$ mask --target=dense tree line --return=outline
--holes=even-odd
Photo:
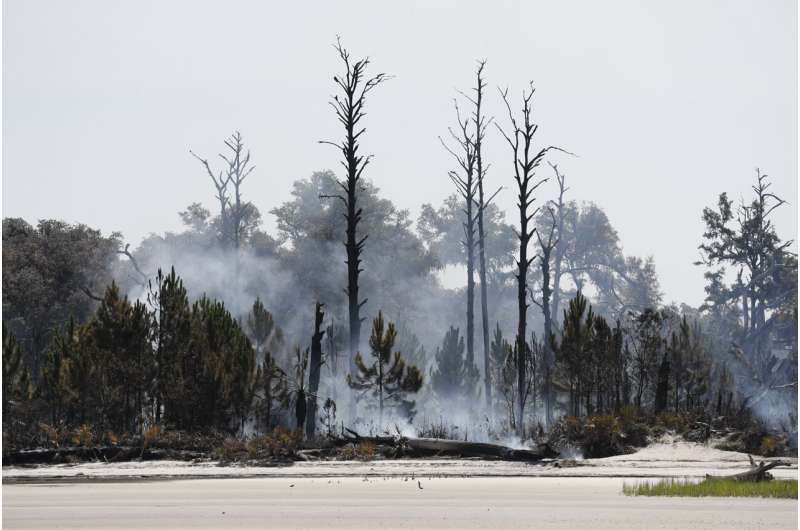
[[[3,407],[12,422],[17,416],[65,426],[91,425],[100,432],[141,433],[147,425],[164,425],[178,430],[244,433],[248,424],[255,431],[268,431],[276,425],[303,428],[312,436],[317,424],[317,395],[322,365],[323,314],[317,304],[311,350],[296,347],[292,364],[285,369],[275,360],[283,346],[282,333],[261,301],[256,299],[244,325],[230,313],[223,302],[203,296],[191,302],[182,281],[173,269],[166,276],[159,270],[145,302],[129,300],[112,280],[94,312],[83,325],[73,319],[53,334],[35,384],[29,368],[23,363],[24,351],[10,330],[4,327],[3,360]],[[370,365],[359,353],[355,360],[357,371],[347,377],[351,387],[369,397],[368,405],[380,409],[399,406],[405,415],[413,415],[415,393],[422,387],[423,377],[419,369],[403,359],[400,352],[395,350],[396,328],[379,314],[374,323],[369,345],[375,361]]]

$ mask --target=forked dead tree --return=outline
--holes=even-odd
[[[458,125],[456,130],[448,128],[450,136],[456,147],[452,148],[440,137],[440,141],[444,147],[454,158],[458,166],[458,170],[448,172],[449,177],[455,185],[458,193],[464,201],[464,220],[462,224],[464,232],[463,244],[466,258],[467,270],[467,305],[466,316],[467,320],[466,333],[467,343],[466,360],[467,366],[474,366],[474,332],[475,256],[477,219],[476,214],[476,203],[477,183],[475,166],[476,162],[476,135],[469,131],[470,122],[469,118],[462,118],[458,103],[454,102]]]
[[[559,172],[555,165],[551,165],[554,169],[559,189],[559,193],[557,201],[552,201],[551,205],[556,212],[558,241],[555,246],[552,296],[550,314],[554,324],[558,325],[558,320],[560,313],[560,299],[561,291],[560,282],[562,274],[562,262],[564,258],[565,250],[561,235],[563,234],[566,214],[565,209],[564,196],[568,189],[565,184],[565,175]]]
[[[522,122],[519,123],[513,112],[508,96],[508,90],[499,90],[508,112],[511,128],[508,133],[497,124],[498,129],[509,145],[513,156],[514,178],[517,185],[520,226],[516,234],[519,240],[519,256],[517,260],[517,270],[518,326],[516,341],[519,354],[517,358],[518,399],[517,408],[517,428],[521,435],[524,433],[524,419],[526,370],[525,353],[528,349],[526,327],[528,303],[527,298],[527,282],[528,270],[535,256],[528,257],[528,245],[536,230],[531,221],[537,214],[539,208],[531,209],[535,199],[533,193],[547,178],[536,180],[535,172],[549,150],[562,150],[551,145],[534,152],[533,142],[539,126],[533,122],[531,103],[535,90],[531,81],[529,90],[522,92]]]
[[[486,270],[484,212],[493,199],[502,188],[498,189],[492,196],[487,198],[485,194],[484,181],[488,166],[484,166],[482,155],[482,146],[487,127],[493,120],[482,115],[483,91],[486,86],[483,76],[486,61],[479,61],[476,76],[477,80],[473,96],[460,92],[472,105],[473,109],[469,119],[462,120],[456,106],[461,131],[456,140],[460,150],[458,155],[448,148],[455,158],[467,178],[461,180],[457,174],[451,176],[465,202],[465,243],[468,281],[467,288],[468,299],[467,322],[467,351],[470,362],[474,360],[474,287],[475,252],[476,245],[478,252],[478,272],[480,284],[484,369],[484,392],[488,408],[491,403],[491,378]],[[472,133],[468,133],[469,120],[474,128]],[[450,129],[451,136],[455,136]],[[470,161],[469,150],[472,156]]]
[[[360,258],[368,235],[360,236],[358,229],[362,216],[362,210],[358,205],[358,193],[363,172],[372,156],[358,155],[359,139],[366,129],[359,124],[365,115],[366,95],[373,89],[391,77],[383,72],[368,78],[365,72],[370,63],[369,57],[352,62],[349,51],[343,47],[338,37],[334,46],[345,67],[344,77],[335,75],[333,79],[342,92],[335,95],[330,103],[339,121],[345,127],[345,136],[340,142],[320,141],[320,143],[331,145],[340,150],[343,158],[341,162],[346,171],[346,179],[337,181],[343,194],[322,197],[340,199],[345,206],[346,230],[345,246],[347,257],[348,280],[347,287],[350,337],[349,341],[351,368],[354,368],[354,356],[359,349],[361,324],[363,320],[360,315],[360,309],[368,300],[359,300],[359,276],[362,271]]]
[[[245,179],[251,174],[255,167],[250,165],[250,151],[245,149],[242,135],[238,130],[224,141],[230,152],[229,154],[220,153],[218,156],[225,162],[226,167],[215,174],[207,159],[202,158],[190,150],[191,154],[201,162],[214,185],[216,192],[216,198],[220,206],[220,239],[223,244],[232,246],[236,249],[240,248],[243,240],[247,221],[253,208],[251,204],[242,200],[242,192],[241,188]]]
[[[245,179],[256,167],[250,165],[250,150],[245,151],[240,131],[235,131],[233,135],[224,142],[231,151],[230,155],[219,154],[221,158],[227,163],[227,179],[233,187],[233,195],[230,207],[230,236],[235,249],[241,248],[246,219],[251,207],[249,203],[242,200],[241,187]]]
[[[554,367],[554,359],[552,347],[552,320],[550,310],[550,300],[552,292],[550,285],[550,275],[551,255],[559,241],[557,231],[557,219],[552,207],[548,206],[547,210],[550,216],[551,221],[546,238],[542,237],[541,231],[537,230],[536,234],[541,252],[540,259],[540,267],[542,274],[542,295],[540,304],[532,295],[533,301],[541,308],[544,320],[543,363],[543,395],[545,406],[545,421],[548,428],[553,423],[553,406],[552,379]],[[551,164],[554,169],[557,174],[557,167]]]
[[[483,341],[484,377],[485,386],[484,391],[488,409],[492,402],[492,392],[490,358],[491,354],[490,345],[487,291],[486,258],[486,233],[484,225],[484,212],[493,199],[502,188],[498,189],[492,196],[487,198],[484,187],[484,180],[489,166],[483,164],[482,148],[486,130],[493,118],[486,118],[483,113],[483,92],[486,86],[483,76],[486,60],[478,62],[474,98],[469,96],[465,95],[473,105],[472,119],[475,132],[474,150],[475,154],[475,169],[477,192],[477,217],[478,270],[480,285],[482,333]]]

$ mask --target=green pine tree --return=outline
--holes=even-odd
[[[393,322],[385,326],[382,311],[378,317],[374,319],[372,333],[369,341],[371,353],[374,362],[368,366],[360,352],[355,356],[356,374],[348,374],[347,383],[353,389],[360,392],[358,399],[370,396],[377,404],[381,426],[385,407],[393,407],[401,409],[407,416],[414,417],[414,401],[405,399],[407,395],[417,393],[423,384],[422,372],[415,366],[407,365],[400,352],[392,352],[396,337],[396,330]]]

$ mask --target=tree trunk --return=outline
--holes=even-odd
[[[551,294],[550,285],[550,253],[553,248],[543,246],[541,259],[542,281],[542,310],[544,318],[544,386],[543,390],[545,406],[545,423],[548,428],[552,425],[553,417],[552,375],[553,367],[553,358],[551,345],[552,327],[550,308],[550,298]]]
[[[322,339],[325,332],[321,330],[324,314],[322,310],[322,305],[318,301],[315,306],[315,322],[314,333],[312,337],[310,356],[309,375],[309,393],[307,397],[306,436],[311,439],[315,434],[317,411],[317,396],[320,380],[322,360]]]
[[[467,309],[466,313],[467,319],[467,341],[466,361],[468,366],[474,366],[474,308],[475,286],[474,271],[475,267],[474,260],[474,249],[475,245],[474,236],[474,221],[472,200],[468,198],[467,203],[466,241],[467,259]],[[470,188],[472,187],[472,175],[470,174],[467,181]]]
[[[384,376],[382,359],[379,353],[378,366],[378,377],[379,399],[379,429],[382,428],[383,424],[384,400],[383,389]]]
[[[533,449],[512,449],[508,447],[496,444],[433,438],[408,438],[397,436],[385,436],[363,437],[348,429],[344,429],[352,435],[346,435],[334,441],[335,444],[340,445],[351,443],[369,442],[378,445],[388,445],[397,447],[416,456],[452,455],[470,457],[496,458],[515,461],[538,461],[543,459],[556,457],[557,453],[546,444],[541,444]]]
[[[360,346],[360,333],[361,325],[360,308],[362,304],[359,300],[359,294],[360,254],[364,244],[364,239],[357,241],[357,226],[361,216],[361,212],[357,207],[356,189],[358,184],[355,178],[356,174],[356,165],[354,161],[355,153],[355,141],[353,137],[353,124],[349,123],[347,128],[348,132],[348,155],[347,159],[348,171],[347,189],[346,244],[348,279],[347,293],[348,295],[350,364],[352,372],[355,367],[354,361],[356,353]]]
[[[364,108],[366,94],[371,90],[389,78],[386,74],[381,73],[369,78],[365,78],[365,71],[369,63],[368,59],[352,61],[349,53],[337,38],[335,48],[345,67],[345,76],[333,76],[334,81],[341,90],[341,95],[336,95],[330,103],[334,109],[338,119],[345,129],[345,138],[340,143],[321,141],[337,148],[343,156],[342,162],[346,169],[347,175],[346,179],[338,182],[345,194],[324,197],[341,199],[346,205],[346,246],[348,276],[347,291],[348,298],[350,371],[355,371],[354,357],[360,346],[360,332],[361,324],[360,309],[368,300],[359,300],[359,275],[361,271],[361,257],[366,237],[358,238],[357,228],[363,212],[357,205],[357,193],[360,187],[361,176],[370,158],[358,154],[358,139],[365,130],[360,122],[365,115]]]
[[[481,111],[483,89],[485,85],[482,78],[482,71],[486,62],[481,62],[477,72],[477,79],[474,120],[476,127],[475,155],[479,197],[478,204],[479,211],[477,216],[478,228],[479,260],[479,273],[481,304],[481,316],[482,322],[484,383],[484,389],[487,411],[491,410],[492,394],[490,356],[490,348],[486,269],[484,215],[487,206],[484,193],[484,171],[482,161],[482,145],[484,121]]]
[[[483,215],[481,211],[478,219],[479,235],[479,269],[481,308],[483,347],[484,357],[483,355],[484,378],[485,383],[484,388],[487,410],[491,408],[492,396],[491,371],[490,364],[490,340],[489,335],[488,312],[485,257],[484,240]],[[479,184],[480,201],[483,205],[483,190],[482,183]]]
[[[526,357],[528,353],[526,340],[527,296],[527,271],[534,258],[528,258],[528,247],[530,239],[535,232],[535,228],[529,229],[529,221],[536,215],[536,209],[531,208],[535,198],[532,193],[547,179],[543,179],[536,183],[532,182],[536,168],[549,150],[554,147],[549,147],[539,150],[535,155],[531,152],[534,136],[539,127],[532,122],[532,113],[531,102],[534,92],[532,84],[529,91],[523,91],[522,115],[524,120],[522,124],[515,120],[507,94],[507,90],[501,94],[507,109],[513,130],[510,136],[500,127],[500,131],[512,149],[514,166],[514,179],[517,185],[520,225],[518,234],[519,242],[519,257],[517,264],[518,327],[516,341],[518,350],[517,363],[518,405],[518,423],[517,428],[520,436],[524,436],[524,412],[527,382],[526,373]]]

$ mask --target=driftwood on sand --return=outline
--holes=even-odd
[[[721,476],[715,475],[706,475],[706,479],[719,479],[741,481],[749,481],[756,482],[772,480],[773,476],[767,471],[779,466],[790,466],[788,462],[777,460],[769,462],[762,461],[757,465],[752,456],[748,455],[750,462],[750,469],[744,472],[732,475]]]
[[[496,444],[479,442],[471,442],[448,439],[426,438],[412,438],[401,436],[362,436],[348,428],[344,430],[348,432],[333,440],[336,445],[344,445],[350,443],[361,443],[366,442],[381,446],[387,446],[391,447],[404,456],[452,456],[475,457],[519,461],[536,461],[557,456],[556,452],[546,444],[542,444],[532,449],[515,449],[505,446]]]

